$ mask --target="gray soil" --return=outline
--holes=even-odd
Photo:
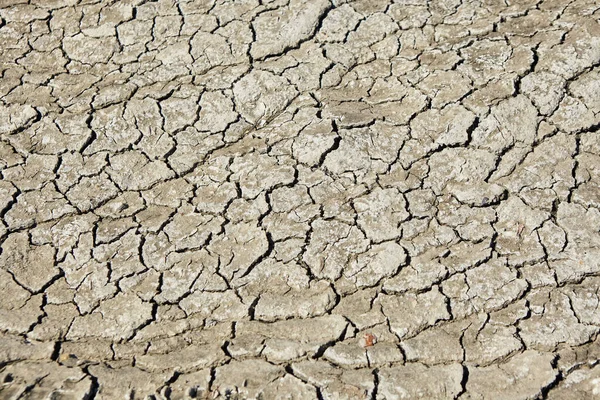
[[[450,399],[600,399],[600,5],[597,0],[355,0],[0,0],[0,399]]]

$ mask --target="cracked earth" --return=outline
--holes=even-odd
[[[0,0],[0,399],[446,399],[590,399],[600,397],[600,6],[597,0],[435,0],[181,0]]]

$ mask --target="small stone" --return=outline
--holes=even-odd
[[[377,343],[377,337],[373,334],[369,333],[365,333],[360,339],[359,341],[359,345],[364,348],[371,347],[375,344]]]

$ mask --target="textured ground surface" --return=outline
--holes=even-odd
[[[600,397],[600,213],[600,4],[593,0],[446,1],[212,0],[184,1],[0,0],[0,399],[182,399],[186,398],[411,399],[591,399]]]

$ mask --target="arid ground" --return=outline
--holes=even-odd
[[[324,399],[597,399],[600,389],[600,2],[589,0],[0,0],[0,399]]]

